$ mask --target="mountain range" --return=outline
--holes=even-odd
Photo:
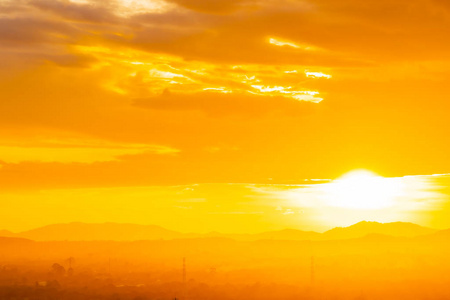
[[[212,232],[205,234],[185,233],[169,230],[159,226],[116,223],[80,223],[80,222],[61,224],[54,224],[18,233],[14,233],[6,230],[0,230],[0,237],[7,237],[24,238],[37,241],[82,241],[105,240],[124,241],[147,240],[166,240],[196,238],[226,238],[241,241],[272,240],[293,240],[297,241],[306,240],[316,241],[325,240],[332,240],[351,239],[363,237],[374,234],[398,237],[413,237],[430,235],[435,234],[448,235],[448,230],[444,230],[440,231],[410,223],[403,222],[383,223],[363,221],[347,227],[337,227],[322,233],[292,229],[289,229],[252,234],[225,234],[216,232]]]

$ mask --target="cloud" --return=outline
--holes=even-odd
[[[264,214],[264,212],[245,212],[237,211],[233,211],[231,212],[210,212],[210,214],[225,215],[255,215]]]
[[[119,160],[121,156],[134,155],[145,153],[164,154],[174,154],[180,151],[171,147],[156,145],[134,144],[124,144],[110,143],[102,141],[86,142],[82,141],[77,143],[65,143],[62,141],[56,141],[54,142],[46,142],[40,147],[35,145],[29,146],[24,146],[0,145],[0,161],[16,164],[22,162],[42,162],[46,163],[51,162],[71,163],[72,162],[87,163],[111,161]]]
[[[66,24],[38,18],[34,17],[26,18],[22,17],[16,18],[4,18],[0,18],[0,40],[2,43],[2,48],[26,45],[26,46],[48,44],[56,44],[64,42],[64,37],[75,33],[75,30]]]
[[[329,79],[333,76],[326,74],[325,74],[321,72],[305,72],[305,73],[307,77],[316,78],[325,78]]]
[[[86,0],[68,1],[3,1],[0,5],[0,141],[9,157],[1,171],[4,184],[53,187],[163,184],[213,181],[222,182],[266,182],[269,177],[275,182],[295,183],[307,178],[333,178],[353,168],[364,167],[389,175],[446,173],[450,164],[442,159],[448,152],[444,137],[448,135],[449,85],[447,31],[448,11],[435,1],[337,1],[325,0],[303,1],[288,0],[276,1],[115,1]],[[42,144],[42,136],[66,141],[68,137],[88,137],[110,143],[112,147],[75,144],[60,151],[54,145]],[[181,150],[177,155],[162,155],[154,153],[159,146]],[[92,149],[91,159],[81,158],[77,151]],[[53,159],[43,153],[46,147],[61,154]],[[270,44],[270,37],[281,43],[289,42],[291,46]],[[26,158],[48,162],[23,162]],[[32,177],[37,170],[46,176]],[[33,141],[24,146],[23,140]]]
[[[51,13],[62,18],[73,21],[93,23],[117,23],[121,20],[115,16],[108,8],[98,3],[80,3],[65,1],[31,0],[30,5],[42,11]]]
[[[185,58],[206,61],[236,63],[289,64],[340,66],[364,66],[381,61],[400,60],[419,55],[423,58],[433,47],[435,55],[446,15],[438,10],[440,6],[433,1],[391,3],[384,1],[373,2],[369,5],[362,5],[356,1],[347,1],[338,4],[328,0],[302,1],[227,1],[223,0],[207,1],[188,1],[182,0],[162,1],[58,1],[34,0],[30,2],[18,1],[1,2],[4,7],[19,14],[20,18],[2,18],[0,28],[10,28],[3,33],[3,40],[16,43],[20,41],[63,43],[76,41],[119,44],[151,52],[171,53]],[[266,42],[269,35],[278,44],[290,44],[298,47],[272,47]],[[427,20],[427,27],[419,26],[417,20]],[[444,55],[446,45],[441,45],[440,55]],[[400,13],[403,7],[408,7],[407,13]],[[311,51],[315,47],[325,51]],[[33,20],[33,26],[24,24]],[[432,18],[435,13],[440,18]],[[267,27],[268,20],[272,26]]]
[[[196,0],[169,0],[169,1],[190,9],[201,12],[208,13],[222,14],[231,13],[237,10],[245,8],[245,7],[254,5],[259,1],[253,0],[235,0],[237,1],[219,0],[206,1]]]
[[[223,93],[211,91],[205,91],[194,94],[171,93],[167,89],[162,95],[144,99],[135,99],[134,106],[156,110],[182,111],[187,110],[201,111],[214,116],[241,115],[254,117],[266,114],[282,113],[286,114],[299,115],[309,114],[314,110],[309,103],[302,103],[292,99],[280,96],[265,96],[253,95],[249,93]]]

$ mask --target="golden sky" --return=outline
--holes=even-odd
[[[214,0],[0,0],[0,196],[9,210],[2,210],[0,227],[20,230],[55,222],[82,221],[121,221],[162,225],[176,229],[185,228],[167,220],[177,213],[192,221],[187,229],[235,231],[242,227],[227,228],[230,219],[225,213],[244,219],[249,232],[289,227],[317,229],[343,224],[343,218],[304,212],[308,217],[293,219],[293,214],[272,216],[262,209],[300,210],[315,201],[304,195],[294,204],[286,204],[295,185],[302,185],[305,179],[335,179],[354,169],[366,169],[384,177],[401,178],[407,175],[447,174],[450,168],[448,119],[450,90],[449,51],[450,5],[445,0],[342,0]],[[416,181],[429,184],[416,192],[418,184],[409,184],[409,202],[417,203],[427,199],[433,203],[433,208],[402,206],[402,212],[388,217],[385,213],[362,217],[382,221],[395,219],[412,221],[436,227],[450,227],[443,213],[433,212],[431,220],[427,211],[441,211],[448,178],[444,176],[417,176]],[[188,188],[197,183],[208,196],[192,196],[206,200],[193,205],[173,203],[184,200],[170,196],[179,187]],[[322,190],[313,185],[306,190],[317,198]],[[253,199],[255,207],[239,207],[246,199]],[[173,209],[177,205],[193,208],[183,213]],[[10,212],[22,208],[24,214],[20,217]],[[142,195],[137,203],[130,202],[134,195]],[[103,208],[107,201],[114,203],[110,208]]]

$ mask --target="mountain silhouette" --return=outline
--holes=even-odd
[[[283,229],[285,230],[272,231],[254,234],[224,234],[216,232],[211,232],[205,235],[209,237],[220,237],[229,238],[240,241],[245,241],[268,240],[316,240],[320,239],[321,234],[317,232],[311,231],[305,231],[293,229]]]
[[[32,243],[34,243],[36,242],[28,239],[12,237],[4,237],[0,236],[0,247],[4,248],[8,247],[25,246],[26,246]]]
[[[0,237],[14,237],[17,235],[12,232],[7,230],[0,230]]]
[[[205,234],[185,233],[169,230],[159,226],[153,225],[145,225],[114,223],[82,223],[78,222],[63,224],[54,224],[15,234],[6,230],[0,231],[0,236],[24,238],[37,241],[89,241],[98,240],[125,241],[148,240],[165,240],[199,238],[225,238],[240,241],[275,240],[310,241],[352,239],[364,237],[368,235],[380,235],[398,237],[416,237],[435,234],[439,231],[410,223],[403,222],[383,223],[363,221],[347,227],[337,227],[323,233],[290,229],[252,234],[225,234],[217,232],[212,232]]]
[[[322,235],[322,239],[327,240],[334,240],[358,238],[373,234],[384,235],[398,237],[414,237],[436,233],[437,230],[420,226],[416,224],[405,222],[380,223],[376,222],[363,221],[347,227],[337,227],[323,233]]]
[[[174,239],[183,237],[183,234],[163,228],[159,226],[153,225],[122,224],[118,223],[84,223],[77,222],[65,224],[54,224],[23,232],[16,235],[16,236],[38,241],[64,240],[77,241],[102,240],[129,241],[140,240]]]
[[[443,229],[445,230],[440,230],[435,232],[435,233],[429,235],[421,236],[420,238],[423,242],[424,244],[436,242],[443,243],[450,243],[450,229]]]

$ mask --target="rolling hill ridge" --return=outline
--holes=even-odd
[[[90,241],[99,240],[124,241],[147,240],[167,240],[193,238],[226,238],[241,241],[272,240],[292,240],[296,241],[309,240],[315,241],[326,240],[336,240],[360,238],[372,234],[383,235],[397,237],[415,237],[436,234],[440,232],[437,230],[420,226],[416,224],[403,222],[383,223],[363,221],[347,227],[337,227],[322,233],[292,229],[287,229],[276,231],[272,231],[254,234],[226,234],[215,232],[211,232],[206,234],[186,233],[169,230],[159,226],[153,225],[124,224],[120,223],[84,223],[78,222],[62,224],[54,224],[18,233],[13,233],[9,231],[5,230],[0,231],[0,236],[22,238],[38,241]]]

